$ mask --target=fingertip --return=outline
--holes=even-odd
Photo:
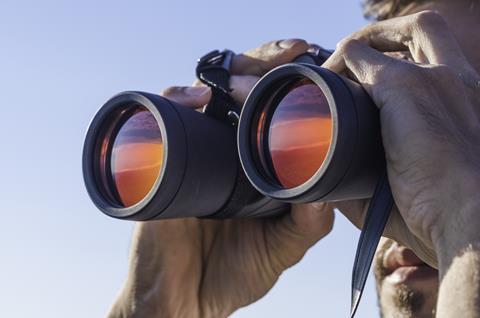
[[[161,92],[160,95],[175,102],[183,105],[188,107],[197,108],[207,105],[211,97],[211,88],[204,86],[195,86],[185,87],[173,86],[169,87]]]

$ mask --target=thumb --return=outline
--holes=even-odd
[[[292,205],[291,212],[274,221],[267,221],[265,231],[268,253],[272,267],[276,273],[280,274],[285,269],[292,266],[302,259],[307,250],[319,240],[329,233],[333,227],[334,217],[332,206],[327,203],[313,203],[309,204],[302,204]]]

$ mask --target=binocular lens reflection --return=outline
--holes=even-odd
[[[162,135],[160,129],[156,120],[152,113],[143,107],[138,107],[124,123],[119,129],[114,139],[110,160],[110,167],[114,185],[119,199],[126,208],[139,202],[149,193],[160,173],[162,167],[164,156],[164,151]]]
[[[319,86],[308,79],[303,78],[292,82],[282,89],[274,100],[279,102],[265,109],[270,109],[274,108],[269,127],[264,127],[262,131],[268,132],[268,149],[274,174],[281,185],[286,188],[292,188],[302,185],[312,177],[320,168],[325,159],[332,140],[332,119],[327,99]]]

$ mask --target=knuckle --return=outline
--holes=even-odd
[[[371,24],[363,27],[359,30],[351,34],[350,37],[351,38],[355,39],[360,40],[364,39],[367,40],[372,31],[373,30],[378,26],[379,22],[375,22]]]
[[[337,46],[337,50],[343,55],[347,55],[359,47],[360,43],[360,40],[350,37],[347,38],[342,40]]]
[[[412,87],[420,87],[427,82],[425,72],[423,72],[421,68],[415,65],[407,63],[397,63],[393,58],[390,61],[379,68],[378,75],[372,89],[372,93],[375,99],[379,101],[382,104],[386,103],[392,97],[397,98],[406,94],[410,96],[416,95],[418,90],[412,90]]]
[[[177,95],[181,90],[181,88],[177,86],[171,86],[165,89],[160,92],[160,95],[166,97]]]
[[[401,63],[401,66],[396,68],[397,76],[400,77],[407,82],[414,82],[418,80],[422,80],[425,76],[426,75],[423,69],[420,67],[416,65],[408,63]]]
[[[409,63],[398,63],[398,60],[390,59],[388,63],[385,64],[382,68],[382,73],[386,76],[381,80],[392,80],[398,83],[413,83],[422,78],[424,75],[420,67]]]
[[[273,40],[275,41],[271,41],[264,43],[261,45],[244,53],[248,56],[259,59],[264,59],[268,56],[274,54],[278,51],[280,40]]]
[[[271,53],[277,50],[279,46],[279,42],[280,44],[282,40],[273,40],[275,41],[270,41],[265,43],[256,49],[257,52],[267,53]]]
[[[446,23],[444,19],[441,15],[434,11],[428,10],[424,11],[422,11],[418,13],[413,16],[413,21],[415,26],[420,29],[431,29],[433,28],[439,30],[439,29],[443,29],[447,27]]]

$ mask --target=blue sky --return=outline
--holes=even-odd
[[[359,0],[315,1],[174,1],[43,1],[1,0],[0,5],[0,84],[1,112],[0,135],[1,154],[0,191],[2,224],[0,232],[0,317],[103,317],[125,279],[132,223],[115,220],[102,215],[89,200],[83,184],[80,162],[83,138],[90,119],[101,104],[117,92],[125,90],[138,90],[157,92],[170,85],[187,85],[193,81],[195,62],[200,55],[215,48],[230,48],[238,53],[270,40],[298,37],[331,48],[343,37],[364,25]],[[232,317],[346,317],[349,309],[351,270],[359,232],[338,214],[335,227],[330,235],[312,248],[301,263],[284,273],[275,288],[260,301],[236,313]],[[378,317],[373,283],[371,278],[358,317]]]

